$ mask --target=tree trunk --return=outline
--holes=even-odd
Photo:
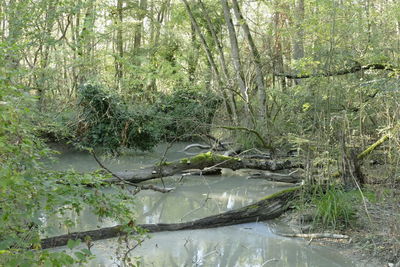
[[[220,63],[224,77],[224,88],[222,88],[226,95],[226,109],[231,118],[231,120],[235,126],[237,123],[237,111],[236,102],[234,97],[232,91],[226,89],[226,87],[230,88],[231,86],[230,77],[224,54],[222,45],[217,35],[212,22],[208,14],[209,11],[201,0],[199,0],[200,5],[201,5],[204,17],[207,23],[207,27],[212,36],[214,42],[218,50],[219,54]]]
[[[283,57],[282,44],[281,35],[282,19],[281,17],[282,15],[280,11],[279,1],[275,1],[275,7],[276,9],[273,15],[274,29],[274,55],[273,59],[274,71],[276,73],[284,72],[284,64]],[[280,77],[282,78],[279,78],[282,89],[286,89],[286,82],[284,77]]]
[[[123,0],[118,0],[117,3],[117,10],[116,8],[117,16],[117,27],[116,40],[117,56],[115,56],[116,83],[118,91],[121,92],[122,88],[123,70],[123,66],[122,61],[124,56],[123,41],[123,29],[122,31],[123,25],[122,27],[123,21]]]
[[[199,47],[196,36],[196,31],[194,26],[192,22],[191,24],[191,43],[192,49],[188,57],[188,78],[189,82],[193,83],[195,80],[195,74],[198,62],[199,54]]]
[[[258,90],[258,94],[260,102],[260,118],[264,120],[266,113],[266,94],[265,96],[266,91],[264,81],[264,75],[262,69],[261,58],[257,48],[252,37],[250,30],[246,21],[242,14],[238,4],[237,0],[232,0],[234,13],[238,22],[239,22],[243,30],[246,39],[249,45],[250,49],[251,56],[253,61],[256,72],[256,82]]]
[[[82,28],[82,29],[77,39],[77,52],[79,64],[78,84],[81,85],[87,81],[89,77],[93,76],[93,70],[91,67],[92,59],[93,37],[94,33],[95,17],[96,19],[95,12],[95,5],[94,0],[90,0],[87,4],[87,6]],[[79,26],[79,24],[76,25]]]
[[[213,228],[218,227],[244,223],[262,221],[277,218],[289,208],[291,201],[297,197],[301,187],[295,187],[278,192],[253,204],[234,210],[192,221],[182,223],[162,224],[151,224],[131,225],[133,230],[127,231],[126,227],[121,225],[89,231],[79,232],[43,239],[41,241],[41,248],[43,249],[66,245],[69,240],[82,240],[89,239],[92,241],[111,238],[129,234],[138,234],[134,228],[136,226],[151,232],[172,231]]]
[[[138,21],[136,25],[135,26],[134,41],[133,48],[133,52],[135,56],[135,60],[134,60],[136,65],[139,66],[141,65],[140,55],[140,49],[142,44],[143,22],[145,16],[147,12],[147,0],[140,0],[138,4],[139,8],[137,12],[138,14],[136,17]]]
[[[225,105],[226,111],[227,109],[228,114],[232,115],[232,110],[228,103],[228,98],[226,93],[223,89],[223,83],[217,66],[214,59],[213,55],[199,26],[195,18],[187,1],[186,0],[182,0],[185,6],[192,23],[192,25],[197,33],[199,37],[204,50],[205,50],[208,61],[211,67],[214,72],[217,82],[222,93]]]
[[[248,119],[251,113],[249,105],[248,89],[245,83],[241,62],[240,57],[240,53],[236,33],[232,20],[231,15],[230,9],[228,5],[227,0],[220,0],[221,4],[223,8],[225,21],[228,31],[231,47],[231,54],[238,86],[241,92],[241,95],[245,103],[245,117]]]
[[[297,60],[300,59],[304,57],[304,33],[303,24],[305,12],[304,5],[304,0],[296,0],[295,7],[295,13],[296,17],[295,18],[295,38],[293,38],[293,59]]]
[[[303,25],[305,12],[304,5],[304,0],[296,0],[295,7],[295,35],[293,39],[293,59],[296,60],[302,59],[304,56],[304,32]],[[299,84],[300,83],[300,79],[296,79],[294,83]]]
[[[55,22],[56,4],[54,0],[48,2],[48,4],[45,21],[45,33],[39,49],[41,53],[40,66],[40,73],[39,78],[36,79],[37,83],[38,93],[39,98],[38,103],[39,110],[42,111],[44,106],[45,94],[45,89],[48,88],[48,83],[46,75],[46,71],[49,63],[50,51],[50,46],[49,41],[51,38],[52,30]]]

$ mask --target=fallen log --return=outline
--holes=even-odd
[[[212,228],[237,224],[260,221],[277,218],[288,209],[292,200],[297,197],[301,187],[299,186],[286,189],[271,195],[257,202],[247,206],[215,215],[192,221],[180,223],[164,224],[141,224],[136,226],[151,232],[187,230]],[[137,234],[133,227],[129,227],[122,225],[83,232],[78,232],[47,238],[41,239],[41,248],[44,249],[66,245],[69,240],[90,240],[92,241],[111,238],[129,234]]]
[[[190,175],[194,176],[195,175],[221,175],[222,171],[222,168],[207,168],[203,170],[197,169],[190,169],[184,170],[182,171],[182,175],[186,176]]]
[[[267,171],[263,171],[255,174],[253,174],[247,177],[249,179],[263,179],[271,181],[281,182],[290,183],[296,183],[301,181],[301,178],[292,174],[289,174],[275,173]]]
[[[227,168],[234,170],[246,168],[273,171],[286,169],[294,167],[289,160],[283,161],[250,159],[225,156],[210,152],[199,154],[191,158],[186,158],[173,162],[168,162],[138,170],[122,172],[116,172],[115,174],[119,177],[125,180],[133,183],[137,183],[153,179],[180,174],[185,170],[190,169],[196,169],[205,170],[210,167]],[[120,182],[119,179],[111,178],[104,182]]]

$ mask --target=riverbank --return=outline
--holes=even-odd
[[[340,254],[353,261],[359,266],[386,266],[390,267],[395,266],[400,266],[400,226],[399,222],[400,216],[400,189],[381,185],[375,186],[369,186],[365,189],[374,193],[375,198],[372,201],[365,198],[362,204],[355,206],[356,212],[355,221],[348,229],[336,230],[324,229],[313,223],[313,209],[301,210],[293,210],[283,215],[282,220],[287,223],[295,233],[334,233],[347,235],[351,238],[349,240],[329,239],[316,239],[309,242],[310,243],[316,244],[336,249]]]

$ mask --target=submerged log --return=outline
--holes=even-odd
[[[142,224],[137,226],[150,232],[173,231],[183,230],[202,229],[212,228],[237,224],[260,221],[277,218],[288,209],[292,200],[297,197],[301,187],[292,187],[269,196],[257,202],[247,206],[215,215],[192,221],[180,223],[164,224]],[[138,234],[135,230],[126,226],[118,225],[117,226],[82,232],[77,232],[64,235],[47,238],[41,240],[41,248],[44,249],[66,245],[69,240],[90,240],[92,241],[111,238],[129,234]]]
[[[273,173],[273,172],[264,171],[259,173],[253,174],[247,177],[249,179],[263,179],[271,181],[281,182],[290,183],[296,183],[301,181],[301,178],[292,174]]]
[[[347,235],[338,234],[326,233],[317,233],[305,234],[299,233],[289,234],[279,233],[280,236],[289,237],[309,238],[312,239],[322,239],[326,238],[331,239],[348,239],[351,238]]]
[[[189,175],[221,175],[222,171],[222,168],[207,168],[203,170],[197,169],[189,169],[182,171],[182,175],[186,176]]]
[[[290,161],[282,161],[239,158],[220,155],[215,153],[208,152],[197,155],[191,158],[187,158],[174,162],[167,162],[159,165],[133,171],[120,172],[116,172],[117,175],[129,182],[136,183],[158,178],[180,174],[185,170],[190,169],[196,169],[205,170],[210,167],[227,168],[234,170],[246,168],[264,170],[273,171],[286,169],[294,167]],[[105,181],[107,182],[118,182],[118,179],[113,178]]]

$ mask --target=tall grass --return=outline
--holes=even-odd
[[[351,226],[355,223],[356,219],[356,207],[360,201],[360,197],[358,196],[356,192],[346,192],[341,189],[334,188],[330,188],[321,194],[323,195],[316,196],[312,199],[312,203],[315,205],[316,209],[314,223],[321,226],[325,228],[342,229]]]

